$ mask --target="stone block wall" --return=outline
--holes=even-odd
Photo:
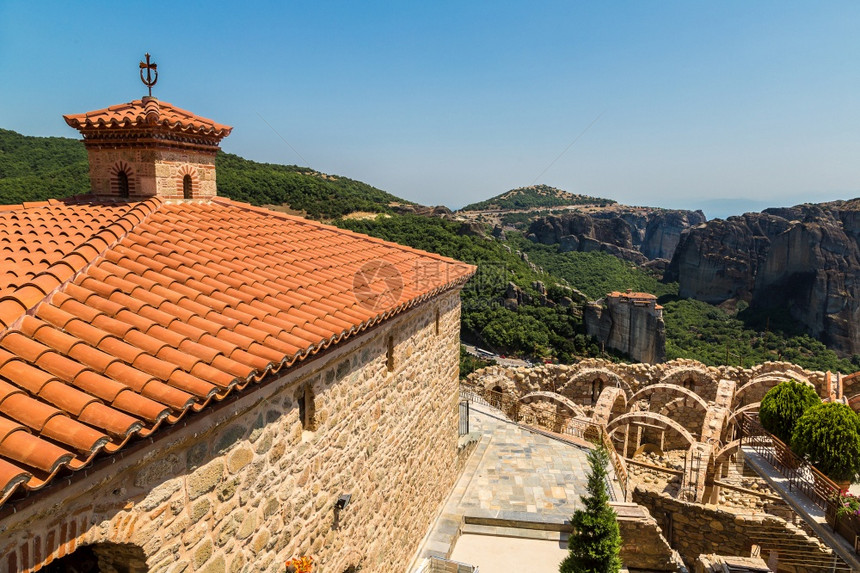
[[[695,504],[675,499],[664,493],[637,487],[633,492],[632,501],[646,508],[659,524],[671,546],[676,549],[691,569],[699,555],[714,553],[744,557],[750,557],[753,544],[761,546],[763,552],[785,548],[797,555],[809,554],[819,557],[827,554],[816,539],[808,536],[779,517],[761,513],[743,515],[710,505]]]
[[[141,549],[148,571],[165,572],[283,571],[287,558],[312,555],[316,571],[340,573],[356,566],[367,572],[404,570],[456,478],[459,333],[459,292],[452,291],[409,311],[260,387],[253,387],[178,424],[125,449],[123,453],[17,504],[4,506],[0,519],[0,572],[35,570],[81,546],[92,545],[96,553],[107,544],[128,544]],[[335,527],[335,500],[348,492],[352,497]],[[394,342],[393,369],[387,361],[389,338]]]

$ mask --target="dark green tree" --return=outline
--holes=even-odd
[[[572,518],[572,523],[574,530],[569,539],[569,554],[559,566],[559,573],[616,573],[621,567],[620,553],[621,540],[616,514],[610,506],[607,491],[607,482],[609,455],[605,448],[601,447],[589,451],[588,458],[590,467],[587,486],[587,495],[582,498],[584,508],[576,510]]]
[[[806,384],[792,380],[779,384],[767,392],[761,402],[759,416],[762,426],[785,443],[789,444],[796,422],[807,409],[822,402],[813,388]]]
[[[837,402],[818,404],[810,408],[800,417],[795,426],[791,441],[791,449],[798,455],[805,458],[827,476],[837,482],[854,481],[860,470],[860,417],[847,405]]]

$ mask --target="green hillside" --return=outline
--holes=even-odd
[[[409,203],[390,194],[364,183],[347,178],[323,174],[309,168],[253,162],[232,154],[220,152],[216,160],[218,175],[218,191],[220,195],[258,205],[287,205],[292,209],[306,213],[310,218],[323,219],[339,217],[355,211],[388,212],[390,203]],[[68,138],[24,136],[13,131],[0,129],[0,203],[9,204],[65,197],[90,192],[87,155],[81,140]]]
[[[0,203],[9,204],[65,197],[88,192],[90,186],[89,182],[87,154],[81,142],[73,139],[54,137],[35,137],[25,136],[9,130],[0,129]]]
[[[544,207],[554,207],[576,205],[597,205],[604,206],[616,203],[614,200],[574,194],[546,185],[535,185],[511,190],[484,201],[471,204],[464,207],[460,211],[469,211],[521,209]]]

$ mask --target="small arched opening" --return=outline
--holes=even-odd
[[[193,195],[193,186],[192,179],[190,175],[186,174],[183,178],[183,199],[192,199]]]
[[[122,198],[128,198],[130,193],[129,180],[128,175],[126,171],[119,171],[116,176],[117,194]]]
[[[78,547],[74,552],[53,560],[39,571],[43,573],[63,573],[72,571],[79,573],[143,573],[147,572],[146,557],[142,549],[135,545],[129,544],[101,543],[97,544]]]

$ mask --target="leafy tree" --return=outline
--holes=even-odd
[[[847,405],[837,402],[830,402],[817,405],[807,409],[797,422],[791,440],[791,449],[798,455],[805,458],[827,476],[838,482],[853,481],[860,472],[860,417]]]
[[[759,413],[760,420],[764,428],[786,443],[790,442],[795,425],[797,421],[807,409],[822,402],[813,388],[806,384],[792,380],[779,384],[767,392],[761,402]]]
[[[610,506],[606,486],[608,471],[609,455],[605,448],[601,447],[590,451],[588,455],[590,470],[588,475],[587,494],[582,500],[585,508],[576,510],[572,518],[574,533],[570,536],[568,544],[570,551],[559,567],[559,573],[616,573],[621,568],[620,551],[621,541],[616,514]]]

